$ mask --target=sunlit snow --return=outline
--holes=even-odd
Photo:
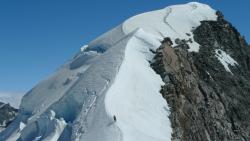
[[[154,40],[154,36],[152,36],[140,29],[135,33],[134,37],[130,39],[127,45],[125,53],[125,57],[113,85],[110,88],[107,93],[106,100],[106,106],[107,110],[111,116],[115,115],[117,118],[117,123],[115,123],[121,130],[123,134],[123,141],[171,141],[171,127],[170,122],[168,118],[168,112],[164,109],[168,109],[168,105],[159,92],[163,83],[159,75],[154,72],[150,66],[148,60],[152,60],[151,59],[153,55],[149,49],[154,50],[159,47],[160,43],[158,40]]]
[[[86,46],[82,47],[79,52],[56,72],[41,82],[26,94],[23,98],[20,108],[20,112],[16,120],[4,131],[0,135],[0,140],[14,141],[18,139],[24,141],[40,140],[47,141],[155,141],[166,141],[171,140],[171,125],[168,117],[169,113],[169,108],[165,99],[160,95],[160,90],[163,83],[160,76],[155,73],[150,67],[149,61],[154,57],[150,50],[154,50],[160,46],[160,41],[165,37],[170,37],[173,41],[178,38],[188,40],[193,40],[192,30],[200,25],[200,20],[216,20],[215,10],[206,5],[198,3],[187,3],[189,4],[171,6],[164,9],[145,13],[133,17],[106,33],[100,36],[91,42]],[[190,47],[189,51],[199,51],[199,43],[193,42],[189,43]]]
[[[161,39],[164,37],[170,37],[174,43],[175,39],[180,38],[178,39],[183,39],[187,40],[191,39],[192,43],[188,43],[190,47],[189,51],[199,52],[199,45],[198,43],[194,41],[193,36],[192,30],[193,30],[201,24],[200,21],[207,20],[214,20],[214,22],[217,18],[215,12],[217,12],[207,5],[198,3],[196,2],[192,2],[184,5],[176,5],[167,7],[164,9],[140,14],[129,19],[123,24],[123,29],[125,33],[129,33],[137,28],[142,28],[147,32],[151,33],[155,35],[159,38]],[[187,35],[188,32],[190,36]]]
[[[232,73],[229,67],[229,65],[234,66],[238,64],[233,58],[224,51],[219,49],[217,49],[216,51],[215,49],[216,55],[216,56],[223,66],[224,66],[225,70],[231,73]]]

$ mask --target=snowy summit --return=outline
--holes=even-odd
[[[169,108],[165,99],[161,96],[160,91],[163,82],[160,76],[151,68],[149,63],[154,57],[153,53],[160,45],[164,37],[170,37],[173,42],[176,38],[189,40],[190,52],[199,52],[199,44],[194,41],[192,31],[204,20],[217,20],[215,10],[211,9],[208,5],[192,2],[187,4],[170,6],[161,10],[153,11],[134,16],[115,28],[99,37],[83,47],[79,53],[54,74],[41,82],[25,95],[20,106],[20,113],[15,121],[4,131],[0,135],[0,140],[13,141],[17,140],[22,141],[42,140],[43,141],[146,141],[170,141],[172,131],[169,117]]]

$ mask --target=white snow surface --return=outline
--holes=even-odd
[[[210,6],[203,4],[195,2],[192,2],[187,4],[181,5],[176,5],[167,7],[164,9],[140,14],[129,19],[123,24],[123,29],[125,33],[128,33],[132,31],[137,28],[142,28],[147,32],[151,33],[158,37],[160,40],[164,37],[170,37],[173,42],[176,38],[188,40],[191,39],[192,43],[188,43],[190,47],[189,51],[199,52],[199,45],[198,43],[194,41],[193,37],[192,30],[199,26],[201,24],[200,21],[207,20],[217,20],[216,11],[211,8]],[[189,37],[187,33],[191,35]]]
[[[168,118],[168,106],[166,102],[162,97],[159,91],[162,85],[164,84],[159,76],[152,70],[148,61],[152,59],[153,55],[149,50],[150,49],[154,50],[160,46],[159,40],[154,40],[154,37],[145,32],[140,28],[135,34],[133,38],[130,39],[125,50],[125,55],[124,60],[122,64],[115,80],[113,84],[108,91],[106,97],[106,108],[109,113],[111,117],[116,116],[117,120],[116,125],[120,128],[123,135],[123,141],[171,141],[171,126],[170,122]]]
[[[89,45],[85,45],[81,47],[80,50],[82,53],[88,46]]]
[[[171,6],[164,9],[145,13],[138,15],[127,20],[123,23],[84,46],[75,56],[49,77],[41,82],[26,94],[23,98],[20,107],[20,113],[14,122],[5,130],[0,135],[0,140],[15,141],[15,140],[30,141],[34,140],[51,141],[154,141],[166,141],[171,140],[171,126],[168,118],[169,112],[169,107],[159,92],[163,83],[160,77],[150,67],[149,61],[151,61],[153,56],[149,49],[154,50],[160,46],[160,41],[165,37],[169,37],[173,40],[177,38],[189,40],[193,36],[191,30],[200,25],[200,20],[216,20],[215,11],[206,5],[198,3],[187,3],[189,4]],[[200,46],[194,42],[190,44],[190,51],[198,51]],[[117,116],[117,122],[114,121],[113,116]],[[189,37],[186,33],[190,33]]]
[[[20,129],[20,131],[24,129],[26,125],[22,122],[20,122],[19,131]]]
[[[225,70],[231,73],[232,73],[229,67],[229,65],[234,66],[239,64],[228,54],[224,51],[220,49],[216,49],[218,50],[215,50],[216,54],[216,56],[223,66],[224,66]]]

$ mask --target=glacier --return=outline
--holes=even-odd
[[[216,11],[207,5],[194,2],[185,4],[170,6],[161,10],[153,11],[137,15],[127,20],[120,25],[99,37],[83,47],[74,57],[59,68],[56,72],[46,79],[41,82],[28,92],[22,99],[19,115],[13,123],[6,129],[0,133],[0,140],[7,141],[31,141],[35,140],[50,141],[143,141],[171,141],[171,125],[168,118],[169,112],[169,108],[167,103],[160,94],[160,90],[163,83],[159,75],[156,74],[150,66],[154,54],[151,52],[156,50],[160,45],[164,37],[170,37],[173,41],[178,38],[193,41],[189,43],[190,48],[189,51],[199,52],[199,44],[194,42],[193,37],[192,30],[200,25],[200,21],[207,20],[217,20]]]

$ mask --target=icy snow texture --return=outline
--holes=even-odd
[[[171,6],[161,10],[145,13],[131,18],[115,28],[99,37],[81,49],[81,51],[64,65],[54,74],[40,83],[24,96],[20,108],[20,113],[16,120],[2,133],[0,133],[0,140],[8,140],[13,141],[18,139],[23,141],[40,140],[52,141],[56,140],[63,141],[162,141],[171,139],[171,128],[168,116],[168,105],[159,92],[163,83],[161,79],[150,67],[149,62],[153,56],[149,49],[155,50],[160,45],[160,41],[165,37],[169,37],[173,40],[177,38],[184,39],[192,38],[191,29],[200,25],[200,20],[216,20],[215,11],[206,5],[197,3],[189,3],[184,5]],[[190,51],[199,51],[199,45],[194,42],[190,44]],[[26,125],[22,130],[19,129],[21,121]],[[117,118],[116,123],[113,118],[114,114]],[[191,34],[190,38],[186,33]]]
[[[216,56],[223,66],[224,66],[225,70],[231,73],[232,73],[229,67],[229,65],[234,66],[238,64],[233,58],[224,51],[219,49],[217,49],[216,51],[215,49],[216,55]]]

